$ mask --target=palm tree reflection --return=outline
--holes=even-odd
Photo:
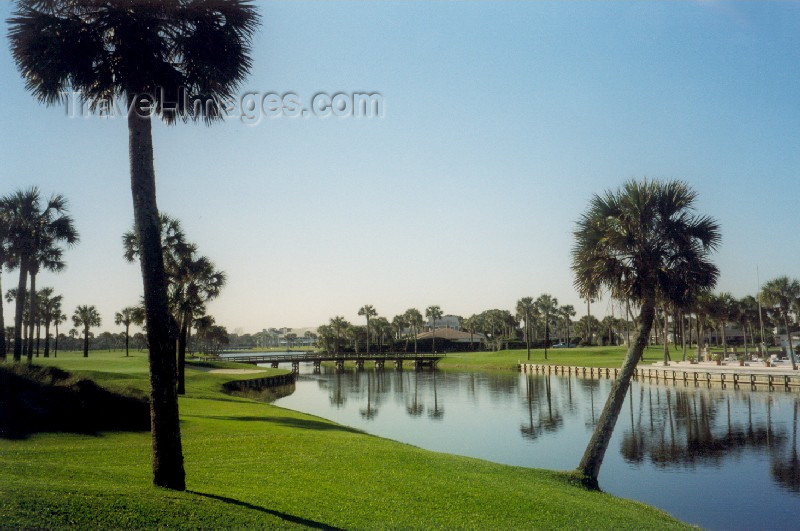
[[[774,455],[771,464],[771,472],[772,476],[777,483],[784,488],[796,493],[800,491],[800,460],[798,457],[797,442],[798,424],[798,410],[800,406],[796,398],[793,405],[793,415],[792,442],[790,451],[788,456],[779,454]]]
[[[674,466],[691,467],[704,462],[720,463],[748,449],[762,448],[774,456],[785,444],[787,436],[782,429],[774,427],[772,418],[773,400],[770,395],[740,397],[731,394],[700,392],[694,389],[665,388],[658,386],[648,386],[648,399],[646,405],[641,394],[638,406],[640,420],[647,406],[649,423],[634,422],[634,410],[637,406],[629,396],[630,416],[630,428],[624,432],[620,451],[625,460],[632,463],[640,463],[646,458],[655,465],[662,468]],[[782,459],[773,462],[773,475],[777,478],[785,474],[787,478],[798,469],[792,469],[791,456],[787,459]],[[752,401],[762,402],[763,420],[754,419]],[[735,409],[737,402],[747,407],[747,415],[736,416]]]
[[[444,408],[439,405],[437,387],[437,380],[436,376],[438,371],[434,370],[432,371],[433,379],[434,403],[433,409],[428,408],[428,416],[432,419],[437,420],[441,420],[444,415]]]
[[[527,393],[526,400],[528,408],[528,423],[520,425],[520,432],[525,439],[537,439],[542,432],[556,432],[563,426],[564,420],[559,408],[552,395],[551,375],[527,375]],[[540,402],[539,396],[541,392],[542,382],[544,386],[544,391],[546,406]]]
[[[418,391],[418,387],[419,379],[417,374],[413,372],[414,376],[414,386],[413,395],[411,403],[407,403],[406,408],[407,413],[412,416],[419,416],[423,414],[424,410],[424,405],[419,402]]]

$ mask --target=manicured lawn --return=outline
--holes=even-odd
[[[548,349],[548,359],[544,360],[544,349],[532,349],[530,363],[594,367],[621,367],[622,363],[627,352],[627,347],[581,347],[565,349]],[[439,364],[440,368],[455,369],[484,370],[506,370],[515,369],[520,362],[527,362],[527,349],[516,349],[493,352],[464,352],[448,354]],[[663,348],[652,346],[645,350],[643,363],[652,363],[663,359]],[[670,349],[673,359],[682,355],[682,351],[674,351]]]
[[[150,433],[104,433],[91,436],[58,433],[38,434],[22,441],[0,440],[0,521],[4,526],[49,527],[243,527],[334,526],[344,528],[634,528],[663,528],[684,526],[661,511],[633,502],[572,486],[567,474],[499,465],[479,460],[431,452],[366,434],[317,418],[246,399],[227,396],[220,391],[221,384],[232,379],[251,378],[255,375],[210,374],[198,368],[187,368],[187,395],[180,400],[188,492],[179,493],[153,487],[150,482]],[[147,387],[146,354],[136,352],[128,359],[118,352],[93,353],[85,360],[77,353],[60,353],[58,359],[37,360],[90,376],[109,388],[131,385],[140,389]],[[266,369],[263,375],[278,372]]]

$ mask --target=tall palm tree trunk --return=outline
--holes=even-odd
[[[531,357],[530,334],[530,319],[528,314],[526,313],[525,319],[526,327],[526,333],[525,331],[526,338],[527,356],[527,360],[530,361]],[[472,333],[471,335],[471,344],[472,342]]]
[[[58,322],[56,319],[55,326],[55,332],[54,353],[54,358],[57,357],[58,347],[59,332],[58,331]]]
[[[14,349],[14,353],[13,358],[15,362],[21,362],[23,341],[22,335],[23,329],[23,315],[25,302],[24,297],[27,281],[27,264],[25,260],[21,259],[19,265],[19,278],[15,303]]]
[[[6,359],[6,343],[5,328],[3,308],[2,299],[2,285],[1,281],[2,277],[2,265],[0,265],[0,360],[5,361]]]
[[[647,344],[655,313],[654,293],[645,294],[640,312],[640,323],[633,343],[629,348],[619,378],[612,382],[610,393],[594,431],[579,465],[578,470],[583,475],[585,484],[591,488],[598,489],[597,478],[617,420],[628,390],[637,364]]]
[[[129,324],[126,324],[125,335],[125,345],[126,357],[129,357]]]
[[[135,222],[140,245],[140,263],[142,272],[149,350],[150,382],[150,402],[154,485],[185,491],[185,475],[183,462],[176,383],[175,343],[170,336],[170,325],[167,300],[167,287],[160,236],[160,225],[156,197],[151,125],[150,117],[141,117],[134,111],[128,116],[131,187]],[[131,90],[128,97],[129,109],[139,103]]]
[[[32,363],[33,353],[34,325],[36,318],[36,273],[32,271],[30,273],[30,283],[31,287],[30,291],[29,306],[28,323],[27,328],[28,332],[27,341],[27,360],[29,364]]]
[[[178,345],[177,376],[177,394],[185,394],[185,358],[188,336],[188,323],[191,322],[191,312],[185,312],[181,322],[181,324]]]
[[[366,339],[366,355],[369,356],[370,348],[370,325],[369,327],[370,321],[369,316],[367,316],[367,320]]]
[[[784,321],[787,333],[787,336],[790,354],[790,358],[792,362],[793,370],[797,370],[797,365],[792,340],[791,333],[789,327],[788,318],[784,315]]]
[[[89,338],[89,325],[85,326],[84,334],[83,351],[83,357],[88,358]]]
[[[45,341],[43,357],[49,358],[50,332],[49,334],[51,320],[50,320],[49,316],[46,316],[45,329]]]
[[[41,328],[41,321],[37,321],[35,327],[36,325],[36,345],[35,349],[36,357],[39,357],[40,350]]]
[[[548,359],[549,333],[549,315],[545,313],[545,336],[544,355],[544,359],[546,360]]]
[[[680,328],[682,347],[682,361],[686,361],[687,352],[686,329],[686,318],[682,311],[683,310],[679,311],[680,324]]]
[[[670,358],[668,346],[668,325],[669,327],[668,319],[669,317],[666,306],[663,308],[664,314],[663,330],[664,348],[664,359],[663,363],[665,367],[669,365]]]
[[[697,358],[697,362],[701,361],[702,349],[702,345],[703,341],[702,336],[701,322],[699,314],[695,322],[696,322]]]

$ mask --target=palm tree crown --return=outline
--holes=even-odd
[[[93,0],[62,0],[58,1],[20,0],[10,22],[9,34],[12,55],[26,83],[26,87],[41,102],[50,105],[62,102],[68,90],[80,92],[92,111],[102,112],[104,103],[116,97],[146,96],[144,102],[153,106],[157,114],[168,123],[200,119],[210,122],[222,118],[223,103],[232,99],[251,68],[250,48],[251,37],[260,20],[256,10],[247,0],[212,1],[188,0],[105,2]]]
[[[72,317],[73,325],[77,328],[83,327],[84,331],[84,357],[88,357],[89,331],[91,327],[96,327],[101,325],[101,318],[95,306],[81,305],[76,308]]]
[[[761,301],[768,306],[778,319],[782,320],[786,330],[791,359],[793,364],[793,368],[797,370],[797,365],[790,327],[790,314],[793,309],[796,308],[800,299],[800,283],[799,281],[783,276],[769,281],[763,285],[760,295]]]
[[[640,305],[649,294],[665,294],[672,299],[678,299],[697,290],[697,286],[714,286],[719,270],[708,260],[708,253],[716,249],[720,242],[719,226],[713,219],[692,213],[696,194],[687,184],[677,181],[663,183],[654,180],[628,181],[619,191],[594,196],[587,211],[577,223],[572,264],[576,289],[585,297],[596,293],[599,289],[608,288],[616,298],[628,298]]]

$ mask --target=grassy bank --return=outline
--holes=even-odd
[[[495,464],[483,461],[431,452],[373,436],[317,418],[262,403],[223,394],[219,387],[228,380],[268,375],[277,371],[266,370],[260,375],[212,374],[206,366],[187,369],[187,394],[180,402],[188,492],[178,493],[153,487],[150,482],[150,437],[148,432],[105,433],[88,435],[58,433],[37,434],[20,441],[0,440],[0,521],[6,526],[238,527],[242,526],[281,527],[295,526],[357,528],[391,527],[396,528],[506,528],[559,527],[600,528],[681,527],[665,513],[638,503],[574,487],[565,474]],[[85,360],[78,354],[59,353],[59,358],[39,361],[81,373],[112,389],[120,386],[147,387],[146,355],[137,353],[128,358],[115,353],[93,353]]]
[[[530,363],[595,367],[620,367],[627,351],[625,347],[613,347],[584,347],[565,349],[548,349],[546,361],[544,357],[544,349],[532,349]],[[479,370],[509,370],[517,367],[518,363],[527,361],[527,349],[516,349],[493,352],[464,352],[448,354],[440,363],[440,368]],[[652,347],[645,351],[644,363],[650,363],[663,359],[663,349]]]

